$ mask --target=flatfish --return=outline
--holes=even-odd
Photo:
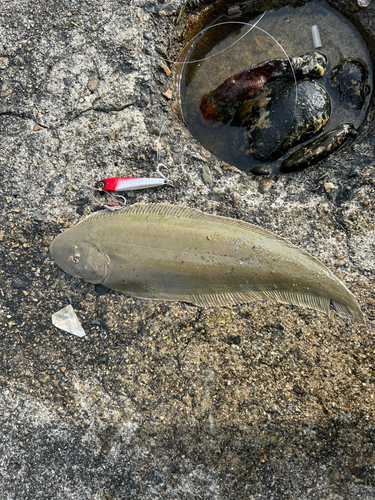
[[[185,301],[201,306],[222,306],[247,302],[258,299],[272,299],[284,303],[308,307],[328,314],[330,305],[341,315],[363,321],[364,317],[355,298],[338,278],[313,256],[276,235],[252,224],[234,219],[211,215],[192,209],[163,204],[136,204],[114,212],[103,211],[93,214],[56,237],[51,244],[51,253],[58,265],[70,275],[82,278],[92,283],[98,283],[136,298],[181,301]]]

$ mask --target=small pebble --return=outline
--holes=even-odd
[[[64,366],[60,368],[61,372],[63,372],[63,374],[66,370],[66,366],[65,368]]]
[[[333,183],[329,182],[328,183],[324,183],[324,188],[326,192],[330,191],[335,190],[335,187]]]
[[[228,7],[227,11],[227,15],[229,16],[236,15],[241,13],[241,9],[239,5],[233,5],[229,7]]]
[[[93,76],[88,79],[87,87],[88,89],[93,92],[97,89],[98,83],[98,77],[97,76]]]
[[[254,175],[260,176],[267,175],[271,175],[271,169],[269,166],[263,165],[258,165],[252,169],[251,172]]]
[[[11,283],[12,288],[17,289],[24,289],[27,287],[27,283],[24,281],[18,278],[13,278],[12,282]]]
[[[169,99],[172,99],[172,92],[169,88],[163,95]]]
[[[9,65],[9,59],[5,57],[0,57],[0,69],[6,69]]]
[[[211,158],[212,154],[211,156],[211,153],[204,148],[203,147],[201,151],[203,155],[206,158]]]
[[[38,377],[41,383],[45,384],[49,382],[50,378],[50,376],[45,372],[41,372]]]
[[[352,168],[349,172],[349,176],[350,178],[355,177],[359,175],[361,171],[361,169],[355,166],[355,167]]]
[[[370,5],[371,1],[372,0],[358,0],[358,5],[361,7],[368,7]]]
[[[49,246],[51,243],[54,237],[51,235],[47,235],[49,236],[44,236],[42,242],[44,247],[45,246]]]
[[[205,184],[212,188],[214,184],[211,173],[210,168],[206,165],[205,164],[202,168],[202,179],[204,183]]]
[[[170,76],[171,72],[172,71],[168,68],[169,67],[165,65],[161,65],[161,67],[167,76]]]

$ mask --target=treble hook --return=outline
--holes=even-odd
[[[151,175],[151,177],[155,177],[159,176],[159,178],[161,178],[165,180],[164,184],[171,185],[172,185],[172,183],[169,178],[169,176],[164,174],[161,170],[161,168],[165,169],[165,170],[167,174],[169,173],[169,169],[168,168],[165,164],[161,163],[158,163],[158,164],[155,171]]]
[[[114,201],[106,203],[104,203],[98,199],[96,197],[92,192],[93,188],[90,186],[85,186],[89,188],[89,195],[98,203],[102,206],[102,207],[112,211],[118,210],[126,206],[126,199],[124,196],[120,195],[114,195],[108,192],[107,193],[108,196],[114,200]],[[117,200],[122,198],[122,202]]]

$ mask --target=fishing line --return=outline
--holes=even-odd
[[[160,152],[161,148],[160,141],[164,127],[168,131],[167,126],[166,128],[167,123],[165,120],[160,130],[159,136],[157,142],[157,162],[156,173],[161,173],[159,174],[163,177],[166,177],[160,172],[159,171],[159,167],[163,167],[164,168],[168,171],[168,167],[162,163],[160,163]]]
[[[238,21],[227,21],[214,24],[203,29],[189,41],[185,45],[181,50],[178,57],[186,50],[189,45],[193,43],[196,38],[214,27],[231,24],[238,24],[244,26],[250,26],[249,30],[229,46],[222,50],[214,54],[212,54],[204,58],[191,61],[185,61],[189,55],[189,52],[184,61],[171,61],[160,56],[164,61],[176,64],[191,64],[201,62],[216,57],[232,47],[242,39],[255,28],[263,33],[273,40],[273,41],[282,51],[290,66],[295,86],[295,94],[293,114],[291,124],[295,118],[298,101],[298,97],[297,80],[294,69],[289,56],[278,40],[265,30],[259,27],[258,24],[266,14],[266,10],[254,24]],[[177,84],[178,88],[177,88],[179,99],[179,105],[183,122],[188,128],[188,125],[185,119],[180,93],[182,74],[182,70]],[[271,155],[277,149],[284,139],[287,133],[287,130],[281,140],[269,154]]]
[[[295,84],[297,84],[297,80],[295,74],[290,58],[285,50],[279,42],[269,33],[263,29],[256,25],[262,19],[265,14],[265,11],[255,25],[251,25],[253,24],[237,21],[229,21],[212,25],[204,29],[199,33],[191,40],[190,40],[180,52],[180,54],[185,50],[186,46],[194,40],[197,36],[205,31],[214,27],[219,26],[226,24],[239,24],[245,26],[250,26],[251,28],[242,36],[232,44],[228,47],[219,52],[206,57],[206,58],[194,60],[195,61],[185,61],[181,62],[177,61],[170,61],[166,60],[167,62],[172,62],[175,64],[188,64],[200,62],[204,61],[211,58],[215,57],[220,54],[232,47],[248,34],[253,28],[255,28],[262,32],[272,39],[278,46],[282,51],[287,59],[292,71],[293,77]],[[162,56],[159,56],[164,60],[165,60]]]
[[[279,42],[269,33],[265,30],[259,27],[258,25],[265,15],[267,11],[264,11],[259,18],[254,24],[238,21],[226,21],[210,25],[204,28],[186,43],[180,51],[176,60],[170,60],[164,57],[160,54],[157,54],[157,57],[168,63],[175,65],[180,64],[185,65],[190,64],[194,64],[211,59],[227,51],[244,38],[255,28],[260,31],[273,40],[273,41],[281,50],[285,56],[290,66],[295,86],[295,95],[292,122],[295,117],[298,101],[297,79],[290,58],[285,50]],[[228,25],[234,25],[249,26],[248,30],[236,40],[227,47],[214,54],[209,55],[203,58],[190,61],[186,60],[192,49],[188,49],[188,53],[184,61],[179,61],[180,56],[193,44],[196,39],[204,34],[211,29],[219,26]],[[185,119],[180,92],[182,74],[182,70],[177,85],[178,97],[182,120],[188,129],[188,126]],[[157,147],[157,169],[160,162],[160,140],[165,123],[164,123],[160,132]],[[284,139],[287,133],[286,131],[280,142],[270,153],[271,154],[277,149],[279,145]],[[130,0],[130,5],[133,6],[133,0]],[[164,163],[159,165],[165,167]],[[131,16],[134,14],[131,11]]]
[[[219,55],[228,50],[236,44],[248,34],[262,20],[266,13],[266,10],[254,25],[249,23],[230,21],[214,24],[203,29],[191,39],[186,43],[179,53],[176,61],[169,60],[164,58],[160,55],[161,58],[166,62],[174,64],[191,64],[204,61],[210,59]],[[181,62],[178,60],[180,56],[185,50],[196,38],[210,29],[217,26],[221,26],[227,24],[239,24],[237,23],[250,26],[250,29],[243,35],[227,47],[216,53],[201,59],[197,59],[192,61],[186,61]]]

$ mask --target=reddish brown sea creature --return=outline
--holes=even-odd
[[[205,120],[222,123],[226,123],[230,121],[239,107],[242,105],[243,101],[254,95],[268,82],[278,79],[282,79],[289,80],[293,79],[293,71],[297,79],[310,78],[320,78],[324,73],[327,62],[326,56],[318,52],[312,52],[299,57],[287,59],[275,59],[262,62],[252,66],[232,76],[224,81],[220,86],[204,95],[199,104],[203,116]]]

